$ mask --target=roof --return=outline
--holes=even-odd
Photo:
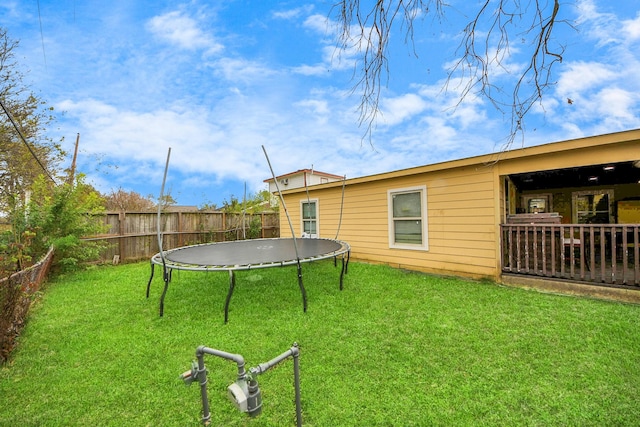
[[[342,180],[343,176],[328,173],[319,171],[312,169],[300,169],[300,170],[277,176],[276,175],[276,179],[280,179],[289,177],[297,175],[310,174],[334,179],[338,180]],[[262,182],[270,182],[274,180],[273,178],[268,178]]]
[[[538,156],[571,151],[580,149],[609,146],[626,142],[640,141],[640,129],[580,138],[503,151],[482,155],[430,164],[360,177],[346,180],[348,184],[356,184],[364,182],[369,182],[418,174],[471,166],[484,165],[490,165],[508,160],[532,158]],[[343,184],[333,182],[321,185],[328,187]],[[296,189],[291,189],[284,192],[296,192]],[[640,153],[639,158],[629,160],[640,160]]]

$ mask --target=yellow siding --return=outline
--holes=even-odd
[[[422,174],[348,185],[345,190],[342,222],[338,238],[349,242],[352,248],[352,257],[360,260],[384,263],[405,268],[451,274],[465,274],[477,277],[495,275],[495,236],[493,197],[493,172],[491,168],[474,166],[455,170],[444,170],[437,173]],[[388,233],[388,190],[427,185],[428,251],[389,248]],[[342,186],[315,190],[309,188],[309,198],[319,200],[319,221],[320,237],[335,238],[340,218]],[[301,235],[300,212],[300,203],[308,200],[306,191],[284,196],[296,234]],[[282,236],[291,234],[287,222],[281,224]]]
[[[503,220],[505,212],[503,178],[510,174],[638,159],[640,129],[621,133],[574,140],[514,150],[497,154],[476,157],[347,180],[344,199],[343,212],[338,238],[347,241],[351,246],[354,259],[428,272],[475,277],[500,277],[500,244],[499,225]],[[387,191],[418,186],[427,186],[428,238],[429,249],[425,251],[389,248]],[[342,182],[309,187],[309,198],[319,200],[318,214],[320,237],[335,238],[340,220]],[[283,192],[296,235],[301,235],[300,202],[308,200],[305,188]],[[290,236],[290,229],[285,216],[281,214],[281,236]]]

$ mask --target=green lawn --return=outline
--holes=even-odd
[[[186,386],[177,376],[189,368],[199,344],[244,356],[249,368],[268,361],[299,342],[303,417],[306,426],[338,426],[523,425],[636,426],[640,419],[640,331],[640,306],[540,293],[479,282],[409,273],[382,266],[351,263],[343,292],[338,287],[339,272],[330,261],[302,265],[309,302],[307,314],[303,310],[294,267],[239,272],[228,325],[223,322],[223,309],[228,283],[227,273],[175,272],[167,297],[164,318],[157,316],[162,280],[156,276],[150,300],[145,298],[148,263],[101,267],[61,277],[49,284],[35,306],[11,361],[0,369],[0,426],[110,425],[115,426],[200,426],[201,404],[198,385]],[[209,387],[213,426],[278,426],[295,424],[293,364],[290,359],[258,378],[263,396],[263,414],[253,419],[236,411],[226,396],[226,387],[236,379],[235,363],[208,355]]]

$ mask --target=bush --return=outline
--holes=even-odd
[[[76,269],[84,262],[98,258],[105,243],[81,241],[81,237],[98,234],[104,231],[104,226],[96,215],[104,211],[103,202],[98,192],[91,186],[85,183],[83,175],[79,175],[74,184],[65,184],[54,186],[41,177],[33,184],[31,199],[27,206],[24,224],[24,232],[30,232],[31,242],[28,253],[35,258],[42,256],[52,244],[56,251],[54,266],[65,271]]]
[[[248,236],[249,239],[253,239],[260,238],[262,235],[262,222],[260,216],[255,216],[257,217],[252,217],[249,225]]]

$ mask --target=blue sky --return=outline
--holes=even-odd
[[[394,34],[389,61],[389,78],[380,98],[381,114],[369,139],[362,140],[364,129],[358,125],[359,92],[351,93],[355,53],[336,49],[335,27],[330,12],[332,1],[300,1],[196,0],[184,2],[154,0],[136,1],[20,0],[4,0],[0,5],[0,24],[20,46],[16,54],[31,89],[55,108],[59,117],[49,135],[64,139],[63,147],[72,154],[77,132],[80,136],[79,168],[103,194],[121,188],[158,196],[168,148],[173,148],[166,187],[180,205],[219,204],[233,196],[242,198],[245,184],[250,192],[263,190],[270,171],[260,146],[265,145],[276,175],[306,168],[355,177],[499,151],[509,135],[510,119],[485,100],[469,96],[456,109],[456,90],[442,91],[447,68],[455,59],[461,31],[474,10],[475,1],[450,0],[445,21],[419,20],[415,29],[415,50],[405,44],[402,33]],[[528,117],[517,147],[640,128],[640,1],[577,0],[562,3],[562,18],[573,25],[559,25],[557,39],[566,49],[563,62],[553,69],[555,84]],[[495,81],[498,86],[512,84],[514,71],[522,67],[521,47],[512,43],[512,56]]]

